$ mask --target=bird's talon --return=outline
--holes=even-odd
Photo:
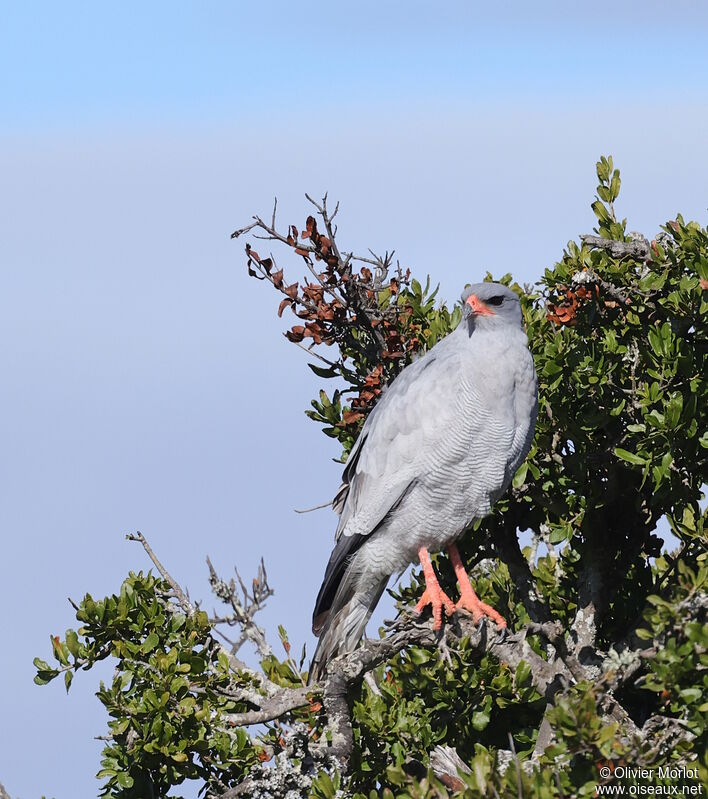
[[[431,605],[434,623],[433,630],[439,630],[442,625],[442,613],[444,609],[447,616],[452,616],[455,611],[455,606],[439,586],[433,591],[430,586],[425,589],[423,594],[415,607],[414,612],[419,615],[427,605]]]
[[[472,614],[473,623],[478,626],[480,630],[485,619],[489,619],[494,622],[498,629],[503,629],[507,626],[506,622],[500,614],[493,608],[480,600],[470,589],[470,593],[464,592],[461,598],[457,603],[456,608],[466,610]]]

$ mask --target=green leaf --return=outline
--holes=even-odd
[[[482,732],[488,725],[490,721],[490,716],[486,713],[482,711],[475,711],[472,715],[472,724],[473,728],[479,732]]]
[[[620,190],[621,183],[620,178],[620,174],[619,170],[615,170],[612,176],[609,193],[610,193],[609,201],[614,202],[618,198]]]
[[[118,783],[121,787],[126,788],[130,788],[133,786],[134,782],[133,778],[126,772],[119,772],[115,775]]]
[[[78,656],[80,646],[78,638],[76,631],[72,629],[68,629],[66,632],[65,639],[67,647],[69,651],[74,657]]]
[[[147,636],[140,649],[143,654],[147,654],[156,648],[159,642],[159,636],[154,631]]]
[[[646,458],[639,455],[620,448],[615,448],[614,452],[617,457],[623,460],[636,465],[644,465],[648,462]]]
[[[325,367],[321,367],[311,363],[307,363],[308,367],[318,376],[327,379],[335,377],[338,375],[338,370],[335,366]]]
[[[700,699],[704,696],[704,692],[702,689],[695,687],[690,687],[680,691],[679,694],[683,700],[690,704],[695,702]]]
[[[519,468],[514,476],[512,482],[512,486],[517,489],[524,485],[525,479],[528,472],[528,463],[524,462]]]

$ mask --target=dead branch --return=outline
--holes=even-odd
[[[650,244],[644,239],[638,239],[628,242],[607,239],[593,235],[580,235],[581,241],[591,249],[600,249],[605,251],[615,258],[629,257],[637,260],[644,261],[649,259],[651,252]]]
[[[442,746],[438,745],[430,754],[430,765],[437,777],[449,788],[454,791],[459,791],[465,789],[465,783],[459,778],[459,773],[471,774],[471,770],[468,765],[464,763],[457,753],[455,749],[449,746]]]
[[[309,704],[309,699],[314,691],[308,687],[291,689],[282,689],[280,693],[261,701],[260,710],[233,714],[225,714],[224,718],[233,726],[244,726],[263,723],[279,718],[291,711]]]
[[[253,580],[250,592],[236,569],[236,580],[232,579],[227,583],[218,576],[208,556],[207,563],[209,570],[209,580],[212,590],[217,597],[232,608],[232,613],[224,617],[215,617],[211,622],[240,628],[241,634],[239,640],[232,644],[231,654],[235,655],[246,640],[251,640],[261,658],[272,656],[273,650],[266,637],[265,632],[255,621],[255,615],[264,607],[265,603],[274,593],[269,586],[264,562],[261,558],[257,575]]]
[[[127,540],[140,542],[143,547],[162,577],[169,583],[174,594],[186,614],[190,615],[194,613],[195,609],[184,590],[178,584],[159,560],[150,546],[145,537],[139,530],[135,534],[130,533],[126,535]]]

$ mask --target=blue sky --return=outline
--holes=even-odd
[[[277,115],[308,110],[313,119],[330,109],[418,105],[470,106],[485,102],[571,100],[577,103],[658,99],[659,94],[686,100],[704,89],[706,73],[705,35],[708,10],[699,1],[674,3],[630,2],[501,4],[405,2],[365,2],[327,6],[319,2],[250,4],[228,3],[4,3],[0,48],[3,78],[1,120],[8,129],[130,125],[170,121],[180,125],[243,119],[251,108]]]
[[[337,449],[302,413],[319,386],[301,354],[280,336],[288,321],[276,318],[277,298],[246,276],[241,247],[228,236],[254,213],[268,214],[277,193],[284,223],[301,223],[309,211],[303,193],[340,199],[340,237],[348,248],[396,249],[403,264],[439,283],[447,301],[488,269],[533,282],[561,253],[565,243],[593,226],[594,163],[601,153],[612,153],[624,179],[618,210],[648,236],[677,212],[707,222],[708,12],[698,3],[556,4],[447,3],[434,10],[429,3],[271,4],[257,9],[232,3],[28,3],[3,5],[0,32],[0,365],[6,384],[0,396],[0,520],[5,540],[0,572],[3,685],[0,738],[0,780],[14,798],[94,796],[104,718],[93,673],[79,675],[68,698],[60,685],[33,686],[31,659],[49,654],[49,637],[74,623],[67,597],[116,591],[128,570],[150,566],[137,545],[124,542],[124,533],[140,528],[178,579],[211,608],[204,559],[207,554],[225,574],[235,565],[248,577],[264,554],[276,593],[262,620],[272,630],[283,622],[294,644],[312,643],[308,620],[333,537],[333,516],[327,511],[298,517],[292,510],[327,500],[338,485]],[[299,266],[284,260],[283,266],[298,278]]]

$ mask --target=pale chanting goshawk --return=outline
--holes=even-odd
[[[455,542],[475,519],[485,517],[508,486],[531,446],[537,413],[537,379],[523,324],[519,298],[511,289],[493,282],[470,285],[462,294],[463,317],[457,328],[402,371],[384,392],[367,419],[347,461],[340,490],[332,505],[339,514],[335,543],[313,613],[313,632],[320,637],[310,670],[310,681],[321,679],[331,658],[354,649],[392,574],[401,573],[419,557],[427,586],[415,610],[419,612],[430,603],[436,630],[441,626],[443,608],[448,616],[461,607],[471,612],[476,622],[486,616],[503,628],[507,623],[494,609],[480,601],[472,588]],[[439,586],[428,552],[447,548],[461,591],[456,606]]]

